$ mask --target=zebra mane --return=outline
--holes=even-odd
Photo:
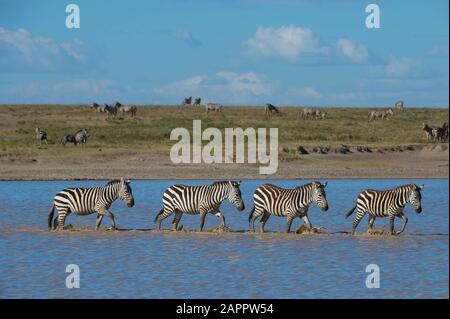
[[[212,183],[212,185],[216,185],[225,184],[229,183],[231,181],[216,181]],[[233,183],[232,180],[231,183]]]
[[[119,183],[122,181],[118,179],[115,179],[113,180],[108,181],[107,186],[114,184]]]

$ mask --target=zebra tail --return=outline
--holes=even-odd
[[[156,222],[159,216],[163,213],[164,209],[163,207],[156,216],[154,220],[154,222]]]
[[[352,216],[352,214],[356,208],[357,206],[356,204],[354,207],[347,212],[345,218],[348,218],[351,214]]]
[[[53,203],[50,209],[48,216],[48,228],[51,229],[52,229],[52,220],[53,220],[55,204]]]
[[[253,206],[252,210],[250,212],[248,220],[250,222],[254,213],[255,209],[255,206]]]

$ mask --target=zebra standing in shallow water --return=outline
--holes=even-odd
[[[328,203],[326,199],[325,187],[328,183],[322,184],[317,181],[311,183],[299,186],[293,189],[285,189],[272,184],[266,184],[256,189],[254,195],[254,205],[249,217],[249,227],[255,232],[254,222],[261,215],[263,215],[260,221],[260,232],[264,232],[264,226],[271,214],[278,216],[285,216],[287,219],[286,232],[289,233],[293,219],[297,217],[301,217],[308,228],[312,227],[307,215],[308,209],[311,202],[315,202],[324,211],[328,210]]]
[[[55,206],[58,212],[58,216],[54,221],[53,229],[63,229],[66,217],[71,213],[79,215],[88,215],[97,212],[96,231],[98,229],[103,218],[106,214],[112,221],[112,228],[115,229],[116,225],[113,213],[109,211],[109,208],[114,201],[119,198],[127,203],[128,207],[134,207],[134,200],[129,180],[125,181],[123,178],[120,180],[113,180],[109,182],[104,187],[86,188],[67,188],[62,190],[55,195],[48,217],[48,227],[52,229],[52,222]]]
[[[369,215],[368,227],[370,231],[373,229],[373,225],[376,217],[389,217],[390,221],[390,233],[394,235],[394,223],[395,217],[401,218],[403,220],[403,224],[401,230],[396,232],[397,235],[403,232],[409,219],[403,213],[405,205],[409,202],[414,208],[416,213],[420,214],[422,210],[421,203],[421,190],[423,189],[423,185],[420,187],[414,184],[409,184],[407,185],[403,185],[390,190],[382,191],[369,189],[365,190],[358,196],[356,205],[346,214],[346,219],[353,213],[356,208],[357,214],[352,226],[352,234],[354,234],[359,223],[368,211]]]
[[[178,230],[178,225],[183,213],[192,214],[200,214],[200,230],[202,232],[206,215],[209,213],[213,214],[221,219],[221,225],[225,228],[225,219],[222,213],[219,209],[222,202],[227,199],[241,211],[245,209],[239,186],[241,182],[231,181],[215,182],[211,185],[196,186],[178,185],[173,185],[166,190],[163,196],[163,207],[156,217],[157,228],[159,231],[162,221],[173,213],[175,213],[175,217],[173,221],[173,230]]]

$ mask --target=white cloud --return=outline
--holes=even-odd
[[[384,76],[390,78],[397,78],[411,76],[417,76],[421,69],[421,63],[415,59],[391,57],[386,65],[373,67],[371,69],[371,73],[378,76]]]
[[[359,63],[361,63],[367,60],[368,56],[368,52],[365,46],[361,44],[357,44],[353,42],[350,40],[344,38],[340,38],[339,40],[338,38],[336,45],[339,53],[343,55],[354,62]]]
[[[21,63],[33,67],[53,68],[59,62],[63,59],[68,57],[77,60],[81,60],[85,57],[81,54],[83,47],[83,42],[76,39],[70,42],[58,43],[52,38],[40,36],[34,36],[26,29],[20,28],[15,31],[11,31],[4,28],[0,27],[0,48],[8,49],[2,58],[4,64]]]
[[[304,54],[308,54],[329,55],[329,48],[320,44],[319,38],[316,37],[310,29],[298,27],[290,25],[291,26],[283,26],[277,29],[270,27],[258,27],[254,36],[248,39],[245,44],[251,53],[264,56],[279,56],[283,58],[292,60],[298,58]]]
[[[216,101],[224,103],[243,103],[251,101],[258,98],[270,95],[272,91],[273,84],[268,82],[267,77],[264,75],[251,72],[241,73],[222,71],[211,76],[199,75],[188,78],[184,80],[174,82],[170,84],[152,89],[156,95],[169,98],[173,101],[175,99],[180,99],[185,96],[201,96],[203,100]]]
[[[202,42],[198,39],[192,35],[192,33],[186,30],[178,30],[173,33],[173,35],[174,37],[183,41],[188,45],[191,47],[198,47],[202,45]]]

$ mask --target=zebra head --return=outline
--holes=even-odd
[[[122,200],[126,202],[127,206],[131,208],[132,207],[134,206],[134,199],[132,194],[132,190],[130,186],[130,180],[124,180],[122,177],[120,182],[121,184],[119,191],[119,195],[117,196]]]
[[[312,197],[313,201],[320,207],[322,211],[327,211],[328,209],[328,203],[326,197],[325,187],[327,186],[327,182],[326,181],[323,185],[318,181],[316,181],[312,183],[312,193],[313,191]]]
[[[421,191],[424,187],[424,185],[418,186],[414,184],[410,192],[408,197],[408,201],[414,208],[417,214],[419,214],[422,212],[421,199]]]
[[[236,206],[236,207],[239,211],[243,211],[245,208],[244,201],[243,203],[241,192],[239,187],[241,183],[241,181],[238,182],[234,181],[229,181],[228,184],[228,194],[227,198],[230,202],[231,203]]]
[[[83,134],[87,137],[90,137],[88,130],[85,128],[83,129],[82,130]]]

